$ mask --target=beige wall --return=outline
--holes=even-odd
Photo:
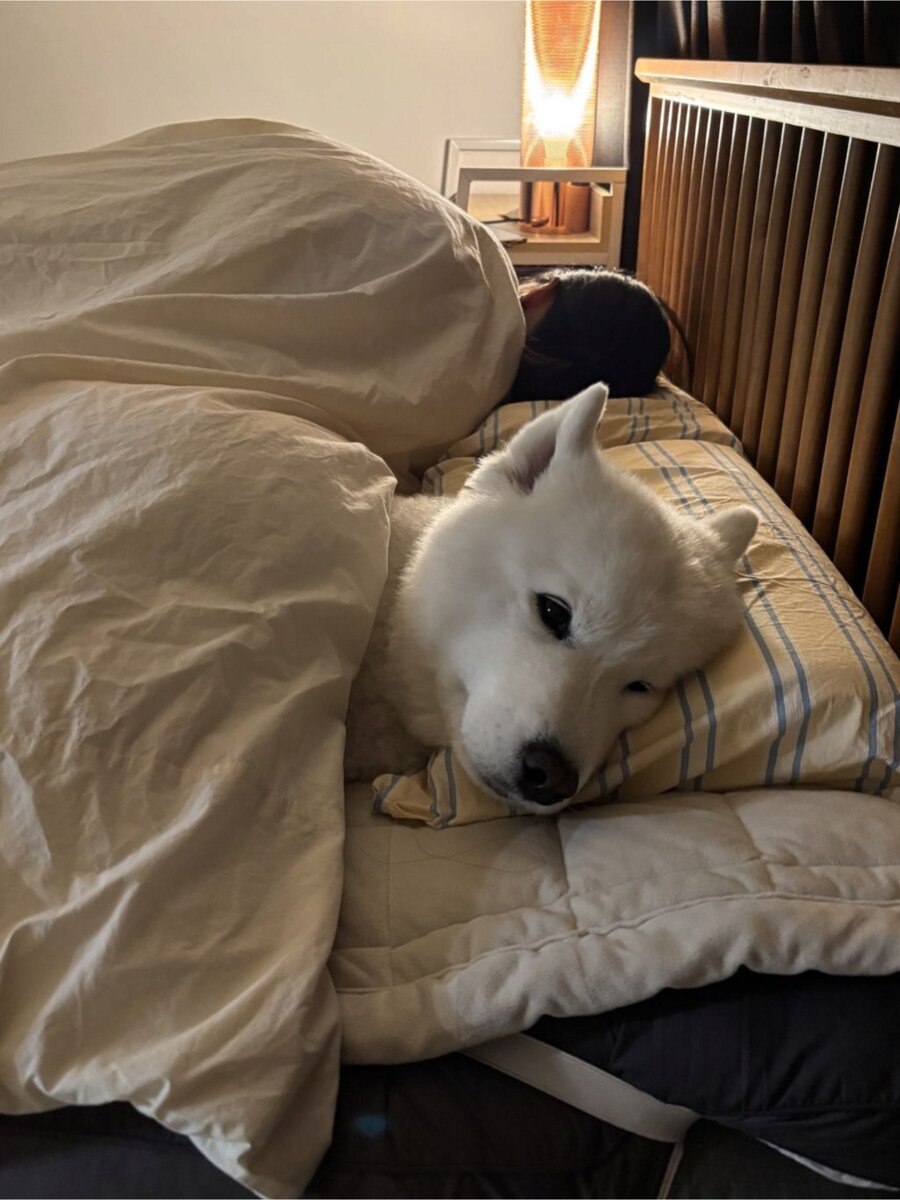
[[[281,120],[316,129],[370,151],[436,187],[439,181],[444,139],[453,135],[518,137],[523,14],[520,0],[318,0],[272,3],[267,0],[127,2],[0,2],[0,160],[85,148],[169,122],[218,116],[252,116]]]

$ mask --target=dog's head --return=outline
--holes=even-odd
[[[455,749],[470,773],[517,811],[553,813],[563,807],[601,766],[621,732],[650,718],[678,677],[703,665],[735,636],[742,615],[734,568],[757,528],[757,514],[742,505],[698,521],[678,512],[598,453],[594,435],[606,401],[606,386],[598,384],[530,423],[504,448],[482,460],[455,503],[448,506],[422,539],[404,582],[406,616],[435,673],[440,703]]]

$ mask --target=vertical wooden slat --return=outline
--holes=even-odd
[[[721,220],[721,233],[718,241],[706,357],[702,386],[698,388],[698,396],[714,409],[720,373],[728,291],[731,274],[735,229],[749,122],[747,116],[739,116],[735,119],[729,153]]]
[[[680,129],[676,180],[674,184],[674,216],[668,240],[672,248],[671,254],[666,254],[662,284],[662,293],[670,306],[675,306],[677,289],[676,284],[684,250],[684,230],[685,214],[690,186],[690,171],[694,150],[694,140],[697,130],[697,109],[691,104],[684,104],[684,121]]]
[[[702,170],[702,156],[704,151],[709,117],[709,110],[705,108],[698,108],[690,167],[690,186],[688,196],[685,229],[684,252],[682,256],[681,269],[676,289],[673,293],[672,307],[684,325],[686,319],[691,282],[694,270],[695,247],[698,243],[697,230],[697,212]],[[705,235],[705,229],[700,236],[700,246]]]
[[[665,128],[668,115],[668,102],[662,99],[659,103],[659,121],[654,158],[653,181],[653,190],[649,199],[646,243],[647,251],[646,266],[643,278],[652,288],[657,254],[658,209],[660,201],[660,189],[664,152],[664,140]],[[642,207],[644,202],[642,197]]]
[[[890,232],[897,215],[897,151],[892,147],[881,145],[878,149],[858,252],[842,338],[813,523],[814,536],[828,553],[833,552],[851,449],[853,432]]]
[[[763,401],[768,375],[781,277],[784,265],[784,252],[800,137],[797,126],[785,125],[782,132],[763,253],[758,297],[752,337],[752,353],[750,357],[742,432],[742,443],[750,459],[756,461],[762,419]]]
[[[807,129],[803,131],[784,250],[771,352],[756,462],[757,469],[770,482],[774,480],[781,430],[794,330],[803,269],[804,256],[822,147],[822,135],[817,131]]]
[[[715,274],[720,236],[730,148],[735,117],[727,112],[722,117],[716,149],[709,217],[709,226],[703,266],[700,311],[700,325],[693,382],[696,391],[702,391],[706,371],[709,345],[710,321],[714,294]]]
[[[651,260],[649,274],[650,287],[659,292],[662,280],[662,267],[668,231],[667,224],[672,159],[674,147],[674,136],[678,105],[672,101],[666,101],[662,130],[653,209],[653,227],[651,235]]]
[[[650,231],[652,220],[652,210],[660,142],[660,127],[662,103],[658,98],[651,98],[649,106],[648,121],[641,196],[641,210],[639,230],[638,261],[638,277],[647,281],[650,255]]]
[[[740,335],[735,383],[730,426],[740,438],[743,427],[749,371],[754,352],[754,331],[765,242],[779,150],[781,127],[768,120],[765,125],[759,171],[754,204],[743,301],[741,310]]]
[[[763,122],[751,118],[749,125],[735,223],[734,242],[728,286],[719,374],[713,407],[724,422],[730,423],[734,392],[743,303],[756,188],[763,142]]]
[[[845,139],[829,134],[825,137],[806,249],[783,412],[783,419],[775,473],[775,488],[784,501],[789,503],[793,486],[805,398],[828,253],[846,144]]]
[[[671,282],[675,260],[681,249],[679,238],[679,215],[681,220],[683,230],[685,186],[685,166],[688,123],[691,119],[692,107],[681,104],[679,109],[675,128],[668,224],[661,282],[659,292],[667,302],[671,303]]]
[[[900,409],[897,411],[883,488],[881,495],[863,593],[863,602],[880,626],[886,630],[891,626],[892,616],[898,605],[898,583],[900,579]],[[900,627],[892,630],[892,645],[900,654]]]
[[[871,145],[853,138],[849,146],[829,253],[803,410],[803,417],[790,507],[805,524],[811,525],[818,488],[825,437],[833,393],[834,380],[842,327],[845,316],[853,258],[857,250],[859,221],[864,195],[865,168]]]
[[[700,308],[702,293],[702,272],[696,269],[697,264],[705,260],[705,249],[709,228],[709,219],[715,163],[722,113],[712,111],[707,125],[702,160],[697,216],[698,241],[695,252],[689,300],[685,313],[685,328],[689,344],[695,348],[698,343]]]
[[[873,500],[880,485],[885,434],[897,405],[897,380],[898,328],[900,324],[900,217],[893,229],[892,241],[870,344],[835,547],[834,562],[851,583],[858,585],[866,550],[865,532],[874,507]],[[873,590],[882,585],[874,578],[869,585]],[[896,510],[885,519],[898,522]]]

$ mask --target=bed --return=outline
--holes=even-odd
[[[445,759],[417,779],[350,791],[345,825],[340,770],[343,707],[382,585],[386,508],[395,473],[437,492],[458,488],[479,457],[534,414],[527,405],[496,408],[522,343],[509,266],[484,231],[385,167],[316,136],[263,123],[208,123],[149,134],[94,153],[8,168],[3,218],[25,296],[1,328],[7,585],[18,642],[4,662],[17,704],[7,705],[4,1011],[0,1185],[6,1195],[500,1195],[874,1195],[898,1185],[897,979],[900,974],[900,825],[896,797],[896,662],[871,617],[896,640],[897,522],[896,400],[896,73],[641,63],[652,90],[639,269],[678,315],[688,348],[653,396],[615,402],[600,442],[685,505],[725,502],[749,487],[768,527],[745,581],[759,592],[756,664],[780,679],[780,705],[760,704],[757,726],[717,706],[728,680],[692,681],[669,709],[678,737],[623,746],[598,799],[554,824],[501,818],[454,789]],[[326,211],[347,226],[332,187],[334,170],[357,172],[406,223],[369,209],[339,265],[320,255]],[[395,342],[391,324],[365,318],[349,364],[328,334],[374,295],[415,312],[415,338]],[[61,239],[73,175],[106,203],[101,230]],[[586,1104],[565,1079],[529,1086],[556,1050],[594,1070]],[[153,238],[115,226],[135,194],[164,215]],[[299,215],[283,198],[300,153],[307,185],[330,197]],[[428,297],[438,278],[454,310],[453,339]],[[286,262],[299,251],[315,284],[297,296]],[[496,374],[460,382],[459,365],[489,356]],[[251,198],[252,246],[233,220]],[[601,1105],[601,1076],[627,1086]],[[60,274],[75,244],[82,280]],[[695,1063],[712,1091],[685,1090]],[[528,1030],[530,1058],[508,1059]],[[35,539],[37,513],[55,534]],[[129,821],[113,801],[128,791]]]

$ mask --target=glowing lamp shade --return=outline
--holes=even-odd
[[[588,167],[592,163],[596,103],[600,0],[526,0],[521,152],[521,164],[526,167]]]

